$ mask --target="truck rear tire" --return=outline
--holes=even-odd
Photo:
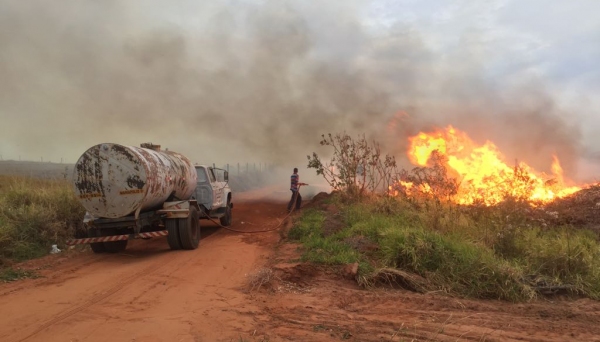
[[[104,242],[104,247],[107,253],[118,253],[123,251],[127,248],[128,240],[120,240],[118,241]]]
[[[232,219],[232,207],[231,209],[230,201],[228,201],[227,204],[227,206],[225,210],[225,215],[220,218],[220,224],[227,227],[231,225]]]
[[[169,246],[172,250],[179,250],[182,248],[179,235],[178,219],[166,219],[165,221],[165,225],[166,229],[168,232],[167,238]]]
[[[90,246],[93,252],[96,253],[103,253],[107,251],[103,242],[99,242],[97,243],[91,243]],[[99,230],[95,229],[91,229],[87,232],[87,236],[91,238],[96,237],[100,237],[101,235]]]
[[[200,239],[200,232],[199,215],[196,207],[191,206],[189,210],[189,214],[187,218],[183,219],[178,219],[179,223],[179,235],[182,248],[188,250],[196,249],[198,247]]]
[[[104,243],[100,242],[98,243],[91,243],[90,246],[91,248],[94,253],[102,253],[106,252],[106,247],[105,249]]]
[[[127,248],[128,240],[118,240],[120,241],[115,241],[103,242],[105,251],[109,253],[118,253],[123,251]],[[100,231],[101,235],[102,236],[123,235],[124,231],[112,228],[108,229],[104,229]]]

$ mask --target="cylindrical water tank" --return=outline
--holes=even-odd
[[[157,145],[143,145],[151,148],[144,148],[108,143],[96,145],[90,148],[80,157],[75,166],[73,178],[75,193],[81,203],[89,213],[98,218],[118,218],[130,215],[139,210],[141,212],[161,207],[166,200],[186,200],[190,198],[196,187],[197,174],[193,165],[188,158],[180,154],[169,151],[160,151]]]

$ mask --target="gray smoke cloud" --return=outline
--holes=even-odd
[[[477,32],[463,37],[460,49],[450,49],[442,60],[428,45],[427,38],[413,25],[397,23],[376,29],[365,24],[361,14],[368,4],[364,1],[332,2],[250,1],[201,2],[121,1],[64,1],[59,3],[0,0],[0,140],[3,159],[22,157],[35,160],[41,156],[56,161],[62,157],[73,163],[86,148],[105,141],[131,145],[152,141],[189,156],[193,161],[210,163],[265,162],[304,167],[307,154],[319,150],[320,134],[343,132],[363,134],[382,143],[387,150],[399,157],[404,156],[407,135],[449,124],[466,131],[477,141],[493,140],[510,159],[520,159],[541,170],[548,172],[552,154],[559,156],[568,174],[575,177],[577,161],[583,153],[581,128],[569,118],[569,112],[555,102],[543,79],[531,77],[504,89],[485,77],[485,61],[489,53],[482,48]]]

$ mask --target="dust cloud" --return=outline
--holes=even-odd
[[[321,134],[343,132],[363,134],[382,143],[387,150],[402,158],[408,134],[450,124],[469,133],[478,141],[493,140],[509,158],[524,160],[540,170],[548,170],[552,154],[557,154],[568,174],[575,175],[577,160],[582,154],[581,132],[565,110],[553,102],[551,92],[536,77],[520,81],[509,89],[501,88],[484,78],[485,53],[467,39],[458,51],[449,51],[442,61],[415,27],[398,23],[374,28],[360,18],[368,3],[362,1],[332,2],[250,1],[201,2],[197,1],[64,1],[60,2],[0,0],[0,151],[4,159],[57,160],[75,161],[88,147],[105,141],[135,146],[142,142],[153,142],[186,155],[198,163],[274,163],[290,169],[298,166],[305,175],[306,156],[314,151],[325,153],[318,145]]]

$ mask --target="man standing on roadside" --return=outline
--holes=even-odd
[[[298,168],[294,168],[290,179],[291,181],[290,190],[292,191],[292,195],[289,203],[287,208],[288,212],[291,212],[295,202],[295,209],[298,210],[301,206],[302,198],[299,192],[299,187],[305,185],[309,184],[299,182]]]

